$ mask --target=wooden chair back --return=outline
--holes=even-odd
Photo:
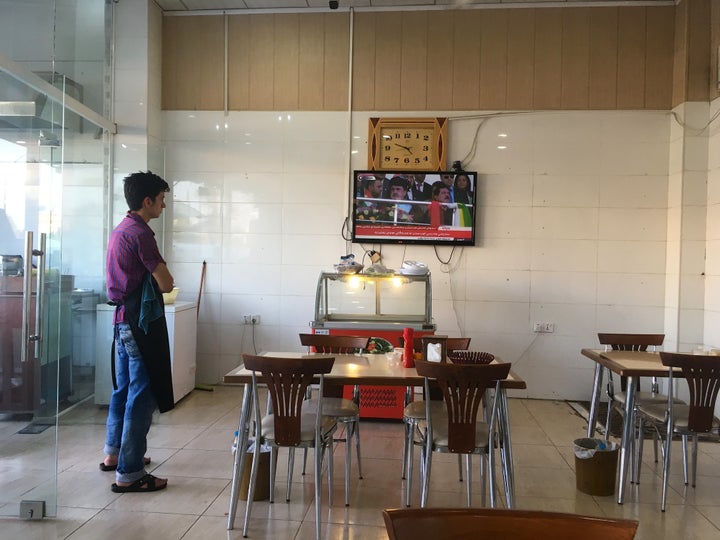
[[[453,453],[472,454],[477,447],[475,438],[477,432],[476,425],[478,413],[482,405],[482,400],[487,389],[495,386],[496,381],[504,379],[508,376],[511,365],[510,363],[480,365],[476,364],[458,364],[420,361],[416,361],[416,369],[418,374],[429,379],[435,380],[440,389],[446,403],[448,426],[448,450]]]
[[[649,346],[659,346],[663,343],[665,334],[636,334],[614,333],[598,333],[598,338],[601,345],[608,345],[614,350],[637,351],[646,351]]]
[[[689,386],[689,410],[688,427],[689,431],[697,433],[706,433],[712,430],[715,406],[720,386],[720,356],[698,355],[678,353],[660,352],[662,362],[664,366],[680,368]],[[672,371],[671,369],[669,387],[672,385]]]
[[[248,369],[253,371],[253,391],[256,392],[258,382],[266,383],[273,408],[273,416],[275,424],[275,443],[279,446],[298,446],[301,441],[301,423],[302,405],[305,399],[307,390],[317,376],[321,376],[321,387],[323,375],[331,372],[335,358],[331,356],[308,358],[284,358],[243,354],[244,365]],[[261,381],[258,381],[255,372],[262,373]]]
[[[603,518],[562,513],[524,510],[469,508],[409,508],[386,510],[382,513],[390,540],[436,540],[440,538],[451,538],[455,540],[475,540],[485,538],[496,540],[604,540],[633,540],[639,523],[633,520]]]
[[[315,334],[299,333],[302,346],[313,347],[316,352],[338,354],[352,354],[367,349],[370,337],[366,337],[347,335],[335,335]]]

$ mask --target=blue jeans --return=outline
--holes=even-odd
[[[116,473],[116,482],[133,482],[143,477],[146,473],[143,460],[147,447],[147,437],[156,403],[155,398],[151,391],[149,378],[144,361],[127,323],[118,323],[116,330],[116,356],[115,360],[117,388],[111,396],[107,422],[105,454],[118,456],[118,465]]]

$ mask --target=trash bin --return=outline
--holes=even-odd
[[[270,451],[269,447],[261,446],[253,501],[264,500],[269,499],[270,491]],[[254,456],[254,440],[250,440],[247,448],[240,480],[239,493],[238,497],[242,500],[247,500],[247,495],[250,482],[252,464]],[[237,431],[236,433],[236,439],[232,449],[234,454],[237,445]]]
[[[574,441],[576,484],[577,489],[587,494],[599,496],[609,496],[614,494],[617,472],[619,445],[616,443],[599,439],[581,438]]]

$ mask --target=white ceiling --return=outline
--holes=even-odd
[[[589,0],[580,1],[572,0],[408,0],[338,0],[340,10],[346,10],[351,7],[361,9],[375,9],[400,8],[404,9],[423,8],[433,8],[438,9],[461,6],[468,6],[488,8],[495,7],[537,7],[541,4],[546,7],[563,6],[603,6],[610,5],[617,6],[640,5],[672,5],[677,2],[670,0],[627,0],[623,1]],[[166,12],[221,12],[225,11],[240,12],[251,10],[287,10],[294,11],[328,9],[328,0],[153,0]]]

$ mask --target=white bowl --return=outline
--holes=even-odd
[[[174,287],[171,292],[165,293],[163,293],[163,298],[164,302],[166,305],[170,304],[174,304],[175,301],[179,293],[179,289],[178,287]]]

